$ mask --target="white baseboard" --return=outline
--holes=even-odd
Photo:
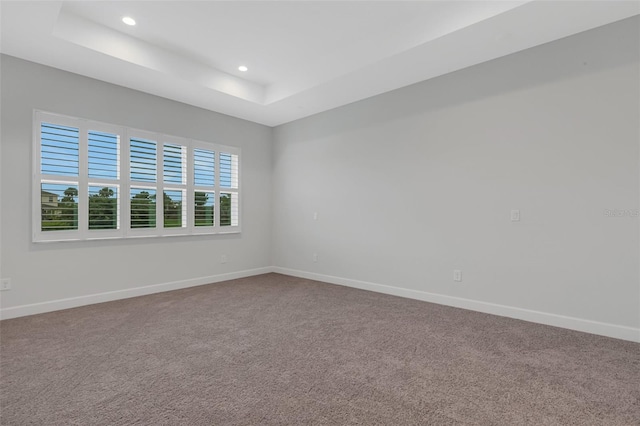
[[[636,328],[565,316],[520,308],[408,289],[286,268],[280,267],[264,267],[254,269],[165,283],[63,299],[0,309],[0,319],[8,319],[117,300],[225,281],[273,272],[303,278],[418,300],[528,321],[636,342],[640,342],[640,328]]]
[[[177,281],[127,289],[69,298],[0,309],[0,319],[8,319],[66,309],[93,304],[146,295],[191,287],[241,278],[273,272],[273,267],[263,267],[254,269]]]
[[[599,335],[636,342],[640,342],[640,328],[636,328],[559,315],[514,307],[420,291],[332,276],[273,266],[272,271],[281,274],[319,281],[407,298],[414,299],[501,316],[507,317],[574,330]]]

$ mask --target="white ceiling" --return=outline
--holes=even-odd
[[[0,3],[1,25],[0,52],[10,55],[271,126],[284,123],[606,24],[640,14],[640,2],[636,1],[447,1],[29,1],[4,1]],[[134,27],[125,26],[120,19],[130,15],[138,22]],[[239,65],[249,66],[247,73],[237,71]]]

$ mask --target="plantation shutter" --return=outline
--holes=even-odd
[[[47,122],[41,122],[39,152],[40,161],[39,198],[39,218],[38,231],[45,232],[74,231],[78,230],[78,210],[80,143],[80,128]]]
[[[157,224],[158,211],[157,204],[158,191],[157,184],[157,165],[158,161],[157,154],[157,141],[137,136],[132,136],[130,139],[129,149],[130,181],[130,229],[134,231],[141,231],[155,229]]]
[[[113,231],[121,230],[120,221],[120,202],[121,190],[120,186],[121,168],[120,135],[116,133],[89,129],[88,134],[87,145],[88,201],[88,231],[99,231],[100,234],[94,234],[93,237],[104,236],[111,230],[109,236],[117,236],[122,234]]]
[[[163,147],[163,220],[164,228],[186,228],[187,226],[187,204],[186,200],[187,188],[187,147],[178,143],[165,143]],[[180,229],[175,232],[182,232]]]
[[[238,185],[238,180],[239,166],[238,155],[230,153],[221,152],[219,156],[220,171],[219,175],[220,189],[220,226],[225,226],[234,227],[239,225],[239,208]]]
[[[208,149],[194,148],[193,153],[193,176],[194,193],[193,197],[194,215],[194,226],[198,229],[205,229],[215,226],[215,220],[216,216],[215,211],[215,151]]]
[[[33,127],[32,234],[33,242],[203,234],[232,233],[241,232],[240,148],[220,145],[40,111],[34,111]]]

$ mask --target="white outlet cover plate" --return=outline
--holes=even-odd
[[[12,289],[11,288],[11,279],[9,278],[5,278],[0,281],[0,291],[4,291]]]

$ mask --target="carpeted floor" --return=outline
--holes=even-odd
[[[411,425],[640,425],[640,345],[634,343],[275,274],[249,278],[1,322],[1,423],[7,425],[304,425],[308,424]]]

